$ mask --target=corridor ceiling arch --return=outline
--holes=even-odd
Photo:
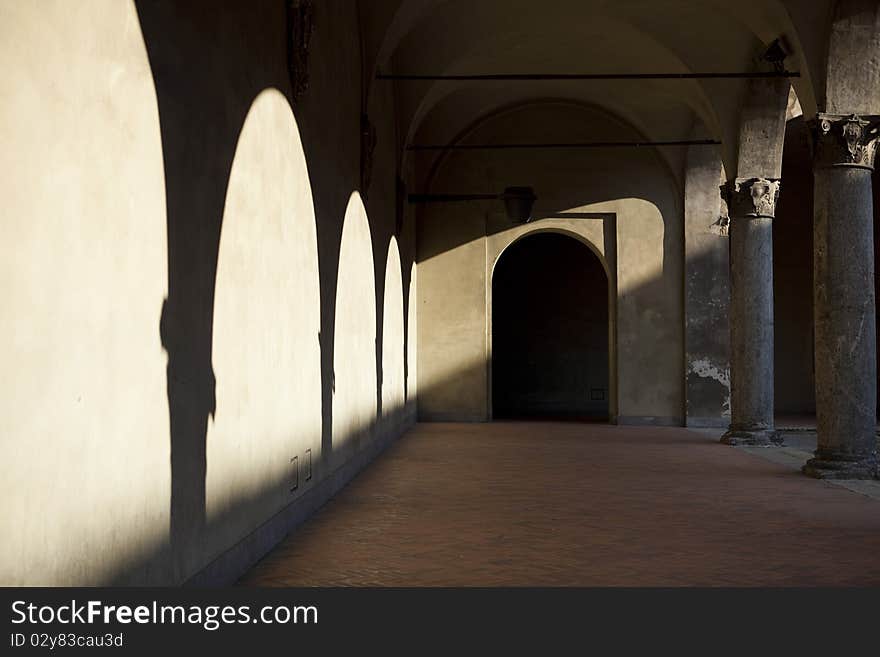
[[[604,122],[617,127],[615,135],[623,141],[638,142],[647,142],[651,139],[639,126],[628,121],[617,112],[597,104],[590,104],[567,98],[549,98],[528,98],[518,102],[493,108],[464,125],[447,143],[452,144],[469,144],[475,135],[491,133],[492,124],[518,114],[527,114],[529,110],[547,108],[564,108],[574,113],[582,112],[585,123],[595,122],[598,116]],[[415,157],[417,177],[425,189],[431,189],[435,179],[456,151],[452,150],[430,152],[422,159],[418,159],[419,152],[408,152],[404,154],[404,163],[409,158]],[[638,149],[644,153],[651,153],[672,187],[676,188],[682,183],[678,174],[684,149],[646,146]],[[476,138],[480,142],[486,141],[495,142],[496,138],[492,135],[487,139]],[[511,149],[510,153],[522,154],[523,150]]]
[[[748,0],[733,7],[719,0],[696,4],[673,0],[619,2],[559,0],[549,7],[521,0],[473,3],[462,0],[402,0],[393,12],[386,4],[388,24],[372,70],[401,74],[572,72],[583,73],[754,72],[764,47],[780,36],[791,53],[785,65],[802,76],[793,80],[807,114],[816,106],[812,81],[820,68],[825,39],[806,21],[793,25],[787,3],[774,0]],[[474,114],[531,96],[571,97],[613,108],[654,138],[689,137],[696,118],[697,130],[723,140],[725,162],[729,167],[735,161],[739,111],[746,91],[745,80],[654,80],[635,83],[628,81],[480,83],[466,82],[406,82],[397,86],[401,134],[435,142],[451,136],[443,117],[454,123],[463,121],[453,113],[470,111]],[[818,14],[829,11],[829,1],[819,1],[809,8]],[[654,125],[679,135],[653,133]],[[370,86],[390,82],[369,80]],[[440,115],[428,118],[439,107]]]

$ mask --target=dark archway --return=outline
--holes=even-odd
[[[609,288],[607,275],[600,260],[589,247],[572,237],[555,233],[538,233],[517,241],[502,254],[495,268],[492,284],[492,393],[494,418],[550,418],[604,421],[609,418],[610,397],[609,372]]]
[[[782,185],[773,223],[773,245],[775,412],[780,426],[800,426],[805,422],[809,425],[815,413],[813,306],[813,259],[814,255],[813,232],[813,167],[809,126],[802,115],[787,121],[782,163]]]

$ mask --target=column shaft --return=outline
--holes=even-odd
[[[780,181],[767,179],[735,180],[731,193],[730,253],[731,281],[730,327],[731,335],[731,421],[729,429],[722,439],[725,444],[769,444],[777,441],[778,435],[774,428],[774,329],[773,302],[773,254],[772,219]]]
[[[873,229],[873,207],[871,177],[874,144],[855,137],[866,130],[868,123],[856,117],[831,117],[820,115],[815,172],[814,262],[815,274],[814,308],[815,330],[815,366],[818,445],[815,455],[804,467],[804,473],[821,478],[871,478],[877,475],[876,428],[877,399]]]

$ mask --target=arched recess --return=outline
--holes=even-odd
[[[385,276],[383,312],[382,353],[382,417],[391,421],[399,417],[402,412],[405,399],[404,358],[404,350],[405,346],[402,273],[399,251],[396,238],[392,237],[389,244]]]
[[[320,290],[315,216],[308,170],[296,121],[286,98],[276,89],[267,89],[257,96],[243,125],[231,171],[224,212],[218,259],[213,329],[213,363],[216,379],[216,411],[207,432],[206,510],[210,531],[222,533],[218,545],[231,545],[289,502],[306,485],[291,487],[299,474],[293,470],[309,460],[319,463],[321,446]]]
[[[683,413],[683,262],[681,192],[673,176],[653,149],[614,149],[604,152],[588,149],[567,151],[455,151],[445,156],[426,188],[428,192],[501,190],[507,185],[530,184],[538,196],[530,224],[514,226],[499,203],[427,204],[418,208],[419,417],[424,420],[482,421],[489,418],[489,310],[490,264],[494,258],[520,231],[557,226],[588,237],[608,259],[615,278],[619,353],[618,411],[620,422],[679,424]],[[492,115],[492,121],[479,122],[467,139],[477,143],[528,141],[533,134],[550,141],[602,139],[603,133],[638,139],[638,133],[618,119],[584,105],[553,101],[532,103]]]
[[[790,111],[786,125],[782,161],[782,183],[773,226],[774,343],[775,409],[778,426],[789,426],[815,414],[813,345],[814,337],[813,312],[813,167],[809,126],[802,113]]]
[[[496,260],[491,273],[490,302],[490,402],[492,419],[552,418],[604,421],[616,418],[615,297],[614,276],[599,251],[580,235],[554,229],[539,229],[528,232],[511,242]]]
[[[340,248],[336,296],[332,415],[332,443],[334,464],[341,463],[346,457],[345,449],[355,449],[371,435],[377,412],[376,347],[376,298],[372,241],[365,207],[359,194],[355,191],[351,196],[346,210]]]

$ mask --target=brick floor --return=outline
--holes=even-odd
[[[246,575],[240,583],[259,586],[555,585],[622,586],[737,585],[880,585],[880,503],[846,489],[800,475],[783,466],[716,443],[686,429],[630,427],[554,423],[419,424]]]

